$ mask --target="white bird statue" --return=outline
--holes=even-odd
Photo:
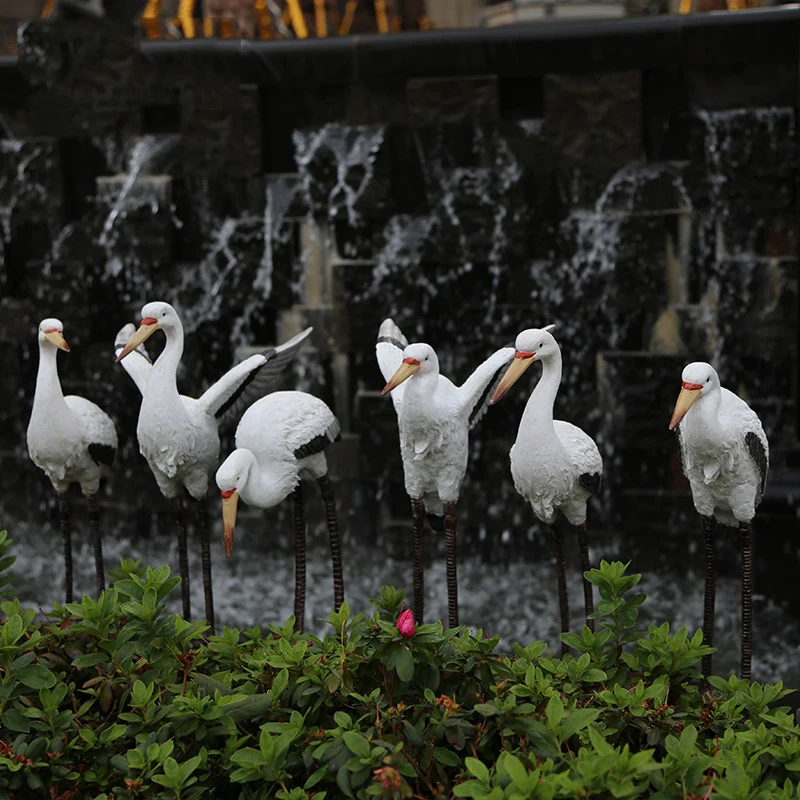
[[[328,406],[321,400],[307,393],[295,391],[274,392],[255,402],[244,414],[237,428],[235,440],[236,447],[216,472],[216,483],[222,495],[225,554],[230,557],[233,543],[237,504],[239,496],[249,505],[264,509],[274,507],[292,493],[295,531],[295,592],[294,609],[296,630],[302,631],[305,617],[305,544],[306,528],[301,473],[306,472],[318,482],[325,502],[333,568],[334,602],[337,611],[344,599],[340,544],[334,497],[329,479],[325,450],[340,437],[340,424]]]
[[[718,374],[709,363],[693,361],[682,372],[682,385],[668,429],[677,431],[683,471],[690,484],[694,505],[701,518],[704,531],[706,559],[704,609],[704,644],[713,645],[715,590],[715,519],[724,525],[739,526],[742,578],[741,679],[751,679],[752,593],[752,520],[765,491],[769,461],[769,444],[759,418],[744,400],[721,386]],[[703,657],[702,670],[707,677],[711,671],[711,655]]]
[[[187,542],[182,497],[184,487],[191,497],[200,502],[201,554],[206,620],[213,634],[214,618],[208,515],[204,499],[207,493],[209,478],[218,463],[220,446],[218,428],[222,418],[235,412],[270,389],[277,375],[289,363],[311,332],[310,327],[283,344],[247,358],[227,372],[197,399],[178,393],[176,375],[183,350],[183,328],[177,312],[167,302],[150,302],[142,308],[142,319],[139,327],[117,353],[117,363],[131,356],[134,360],[127,369],[143,396],[136,428],[140,451],[147,461],[163,495],[171,501],[177,526],[183,612],[190,619],[190,595]],[[158,330],[163,330],[166,338],[165,348],[152,365],[139,347]],[[121,344],[128,330],[123,328],[117,336],[117,347]]]
[[[391,392],[398,419],[406,491],[411,499],[413,571],[414,618],[422,622],[424,607],[423,546],[423,512],[427,512],[431,527],[438,531],[445,530],[449,626],[458,626],[458,611],[455,507],[467,468],[469,431],[485,413],[492,386],[514,355],[514,347],[500,348],[481,364],[459,388],[439,372],[439,362],[434,348],[424,343],[409,344],[399,328],[390,318],[380,325],[376,346],[377,360],[386,383],[381,395]]]
[[[97,494],[101,479],[109,475],[117,447],[117,435],[111,418],[95,404],[83,397],[63,394],[57,371],[57,350],[70,351],[63,334],[63,325],[57,318],[47,318],[38,327],[39,364],[32,410],[27,432],[28,451],[33,462],[45,472],[59,496],[60,518],[64,545],[66,603],[73,600],[71,517],[68,492],[70,483],[78,483],[88,503],[98,594],[104,590],[105,582]]]
[[[586,520],[588,499],[601,490],[603,463],[597,445],[582,429],[568,422],[553,419],[554,404],[561,381],[562,361],[560,347],[550,332],[554,326],[550,325],[542,329],[527,329],[517,336],[514,360],[501,380],[491,399],[492,405],[500,399],[534,361],[542,362],[542,375],[528,400],[521,419],[516,440],[510,451],[511,471],[516,490],[530,503],[537,518],[552,528],[555,536],[561,625],[562,632],[569,632],[569,612],[564,565],[562,534],[557,523],[559,510],[567,521],[578,529],[582,574],[590,569]],[[586,623],[594,631],[592,586],[583,574]]]

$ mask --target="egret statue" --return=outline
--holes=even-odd
[[[118,363],[131,356],[135,359],[128,371],[143,395],[136,429],[140,451],[149,464],[161,492],[171,502],[177,527],[183,615],[190,619],[190,594],[187,539],[182,499],[183,490],[200,503],[201,554],[206,620],[213,633],[214,618],[208,514],[205,502],[210,475],[218,463],[220,445],[218,427],[223,417],[235,413],[271,388],[277,375],[286,367],[312,331],[310,327],[282,345],[252,356],[230,369],[197,399],[178,393],[176,376],[183,349],[183,328],[176,310],[167,302],[150,302],[143,307],[141,324],[117,353]],[[159,329],[167,337],[164,349],[151,366],[138,348]],[[121,344],[126,333],[124,328],[117,336],[117,345]]]
[[[491,400],[495,404],[535,361],[542,362],[542,375],[528,400],[520,423],[516,440],[510,451],[511,472],[517,491],[530,503],[537,518],[552,528],[555,537],[558,586],[562,633],[569,631],[569,613],[563,552],[563,539],[558,520],[559,512],[578,532],[583,580],[586,622],[590,629],[594,630],[592,587],[584,574],[590,569],[586,518],[588,498],[600,492],[603,466],[601,456],[594,440],[581,429],[571,423],[553,418],[554,404],[561,381],[562,359],[560,347],[550,331],[555,326],[549,325],[542,329],[527,329],[517,336],[514,360],[501,380]]]
[[[759,418],[744,400],[721,386],[718,374],[709,363],[693,361],[682,372],[682,387],[668,428],[677,432],[683,472],[690,484],[695,508],[700,515],[704,532],[706,560],[703,633],[705,645],[713,645],[716,570],[715,561],[715,520],[725,525],[738,526],[741,552],[742,587],[741,646],[741,679],[751,678],[752,600],[752,519],[765,491],[769,460],[768,442]],[[703,675],[710,675],[712,659],[709,654],[702,659]]]
[[[309,394],[296,391],[284,391],[273,393],[255,402],[244,414],[237,428],[235,440],[236,447],[216,472],[216,482],[222,496],[225,552],[228,558],[232,550],[237,504],[240,496],[248,505],[264,509],[274,507],[292,493],[295,531],[295,590],[294,611],[296,628],[302,632],[305,618],[305,548],[306,528],[301,473],[306,472],[319,483],[326,509],[333,571],[334,603],[337,610],[344,601],[341,550],[334,498],[329,479],[325,450],[340,437],[340,424],[328,406],[321,400]]]
[[[63,325],[57,318],[47,318],[38,326],[39,364],[31,416],[27,431],[28,452],[33,462],[45,472],[59,496],[60,518],[64,546],[66,603],[73,600],[73,579],[71,533],[71,514],[67,490],[71,483],[78,483],[88,503],[98,593],[103,591],[105,584],[97,491],[102,478],[108,477],[117,450],[117,437],[114,424],[109,416],[95,404],[79,395],[63,395],[57,369],[57,349],[69,352],[69,347],[63,335]]]
[[[425,511],[434,530],[445,531],[449,626],[458,626],[458,606],[456,552],[456,505],[467,466],[469,432],[485,413],[493,385],[514,354],[514,347],[500,348],[481,364],[459,388],[441,374],[436,353],[430,345],[423,343],[409,344],[399,328],[390,318],[380,325],[376,346],[376,356],[386,384],[381,394],[391,393],[397,415],[406,490],[411,499],[412,529],[414,616],[419,623],[423,620],[424,602],[423,551],[423,515]]]

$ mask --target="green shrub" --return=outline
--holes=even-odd
[[[496,654],[497,639],[463,629],[445,630],[440,622],[419,625],[408,639],[395,627],[405,595],[384,586],[371,614],[351,614],[347,604],[328,618],[332,630],[323,639],[293,632],[293,618],[281,626],[233,630],[203,640],[204,627],[166,612],[165,600],[178,583],[166,567],[145,569],[124,560],[102,597],[56,607],[44,623],[14,600],[1,603],[4,619],[0,628],[0,797],[64,800],[83,798],[283,798],[368,797],[573,798],[799,798],[800,738],[792,713],[775,704],[788,693],[780,687],[712,677],[713,692],[703,693],[696,665],[706,651],[700,633],[670,632],[669,624],[637,628],[638,609],[645,597],[633,592],[640,578],[620,563],[605,563],[587,574],[600,592],[596,630],[563,636],[573,652],[556,659],[543,642],[514,645],[513,657]]]

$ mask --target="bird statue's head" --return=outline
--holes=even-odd
[[[225,551],[226,557],[230,557],[232,549],[238,501],[240,493],[247,482],[250,469],[254,460],[252,453],[244,449],[238,449],[231,453],[219,468],[215,477],[217,485],[221,492]]]
[[[513,360],[498,384],[491,398],[491,404],[497,403],[533,362],[537,360],[541,361],[560,353],[560,348],[551,333],[555,326],[551,324],[541,329],[535,328],[527,329],[519,333],[515,342],[516,351]]]
[[[387,383],[380,394],[385,395],[415,374],[425,375],[430,374],[439,374],[439,364],[437,356],[433,348],[425,343],[411,343],[403,351],[403,361],[401,365]]]
[[[38,328],[38,340],[41,345],[47,343],[51,344],[60,349],[69,352],[70,349],[63,335],[63,326],[61,321],[55,318],[48,318],[41,321]]]
[[[142,319],[139,327],[119,354],[116,361],[120,361],[158,330],[182,330],[180,319],[174,308],[166,302],[157,301],[146,304],[141,310]]]
[[[670,431],[675,429],[695,402],[700,398],[720,387],[719,377],[715,369],[708,362],[692,362],[685,367],[682,373],[682,386],[669,425]]]

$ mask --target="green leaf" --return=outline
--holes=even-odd
[[[502,754],[502,764],[512,781],[521,789],[527,783],[527,771],[519,758],[511,753],[506,752]]]
[[[476,780],[469,780],[456,785],[453,789],[453,796],[460,797],[485,798],[487,795],[487,788],[480,782]]]
[[[572,712],[565,718],[562,721],[558,729],[558,736],[562,742],[567,740],[575,733],[591,724],[599,715],[599,710],[593,709],[580,709]]]
[[[15,708],[11,707],[4,712],[1,719],[3,726],[15,732],[26,733],[30,730],[30,725],[27,718],[19,711]]]
[[[336,711],[333,716],[334,716],[334,720],[339,728],[346,730],[352,728],[352,723],[351,719],[347,713],[340,711]]]
[[[368,759],[370,756],[370,745],[363,735],[355,731],[346,731],[343,735],[344,742],[348,748],[352,753],[360,758]]]
[[[403,646],[396,654],[396,670],[398,678],[402,681],[409,682],[413,678],[414,672],[414,660],[411,651]]]
[[[13,676],[17,680],[32,689],[40,689],[44,687],[49,688],[55,685],[56,679],[52,672],[44,666],[37,664],[30,664],[17,671]]]
[[[489,771],[485,764],[477,759],[467,756],[464,761],[467,770],[478,779],[482,783],[488,787],[490,780],[490,776]]]
[[[547,724],[551,731],[556,732],[564,715],[564,709],[563,702],[559,694],[555,694],[551,696],[546,709]]]
[[[460,762],[458,755],[449,749],[441,747],[436,747],[433,754],[436,761],[446,766],[457,766]]]

